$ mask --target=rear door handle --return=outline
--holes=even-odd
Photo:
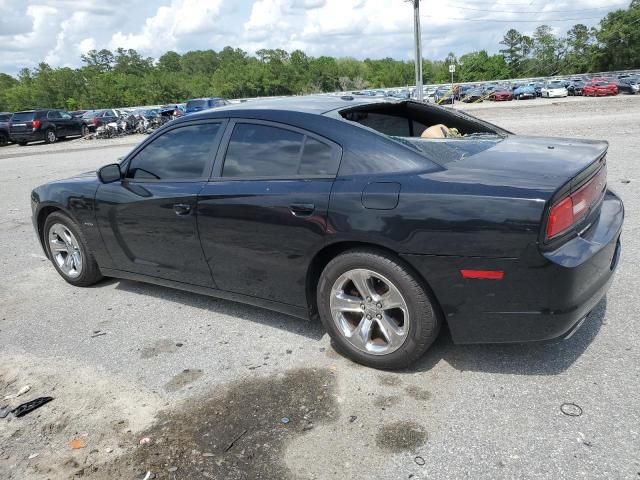
[[[192,207],[191,205],[187,204],[174,204],[173,207],[175,212],[177,216],[182,216],[190,214]]]
[[[293,215],[298,216],[310,216],[315,209],[315,205],[306,203],[295,203],[290,205],[290,209]]]

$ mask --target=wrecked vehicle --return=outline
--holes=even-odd
[[[519,342],[570,336],[607,292],[618,262],[624,213],[622,200],[607,188],[607,142],[519,136],[463,113],[428,104],[390,99],[321,96],[258,101],[223,107],[176,119],[155,132],[120,161],[93,172],[39,186],[31,194],[34,227],[45,253],[64,280],[79,287],[94,284],[105,276],[143,281],[256,305],[303,318],[319,317],[338,350],[355,361],[377,368],[400,368],[417,361],[431,345],[445,321],[456,343]]]

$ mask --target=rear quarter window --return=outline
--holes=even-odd
[[[241,123],[235,125],[228,147],[222,172],[223,177],[239,178],[262,177],[278,178],[303,177],[334,176],[338,171],[340,156],[332,146],[308,135],[295,131],[268,125]]]

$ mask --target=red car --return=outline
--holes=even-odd
[[[489,99],[493,101],[509,101],[513,100],[513,95],[511,91],[500,89],[502,90],[497,90],[491,93]]]
[[[616,83],[607,80],[599,79],[593,79],[585,84],[582,90],[584,96],[614,96],[618,94],[618,88]]]

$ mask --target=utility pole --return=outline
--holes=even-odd
[[[414,13],[414,27],[415,49],[415,58],[416,96],[417,100],[422,101],[423,99],[423,82],[421,42],[420,7],[419,9],[420,0],[406,0],[413,3]]]

